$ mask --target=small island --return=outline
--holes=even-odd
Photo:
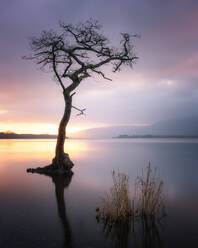
[[[132,135],[123,134],[119,135],[112,138],[190,138],[193,139],[191,138],[195,139],[198,138],[198,135],[186,136],[188,135],[153,135],[149,134],[143,135]]]

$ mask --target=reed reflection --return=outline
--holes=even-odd
[[[113,224],[109,224],[107,220],[102,220],[103,227],[103,231],[107,239],[111,239],[112,244],[114,248],[126,248],[130,247],[139,248],[163,248],[163,242],[162,244],[161,234],[164,229],[165,225],[165,217],[159,219],[152,217],[141,217],[143,218],[134,219],[123,221],[119,221]],[[99,219],[98,222],[102,222]]]
[[[106,238],[109,239],[109,237],[114,245],[113,247],[127,248],[128,246],[129,237],[131,229],[131,222],[129,221],[121,221],[114,223],[116,224],[111,225],[107,222],[109,221],[104,221],[103,224],[103,231],[105,235]]]
[[[157,219],[153,217],[147,216],[149,217],[143,217],[133,223],[133,229],[132,234],[134,239],[135,245],[135,247],[150,248],[163,248],[163,245],[161,237],[161,233],[164,229],[164,224],[165,226],[164,220],[165,222],[165,217],[161,218],[162,219]]]

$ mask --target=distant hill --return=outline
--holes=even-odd
[[[40,134],[18,134],[11,132],[0,132],[0,139],[50,139],[55,138],[58,136],[56,135]]]
[[[146,126],[116,126],[97,128],[89,129],[82,131],[77,132],[70,135],[71,138],[110,138],[115,137],[121,135],[127,135],[132,136],[137,135],[141,135],[164,136],[187,136],[191,137],[194,136],[198,136],[198,116],[196,117],[192,117],[180,119],[174,119],[162,121]]]
[[[196,117],[192,117],[180,119],[174,119],[162,121],[155,123],[152,125],[142,128],[138,127],[136,130],[136,134],[146,134],[157,135],[176,136],[197,136],[198,134],[198,116]]]
[[[100,139],[107,138],[111,138],[120,134],[130,134],[133,127],[134,126],[112,126],[108,127],[94,128],[85,130],[70,134],[69,137],[72,138],[102,138]]]
[[[136,139],[141,138],[147,139],[160,138],[194,138],[198,139],[198,135],[194,136],[196,135],[191,136],[187,135],[119,135],[115,137],[112,138],[123,138],[121,139],[134,138]]]

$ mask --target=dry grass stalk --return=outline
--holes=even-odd
[[[129,178],[125,174],[119,173],[116,175],[114,171],[112,173],[113,183],[113,187],[111,188],[109,193],[106,193],[105,197],[102,197],[102,207],[100,213],[102,216],[102,218],[106,218],[112,222],[115,222],[119,220],[123,220],[128,218],[128,217],[132,215],[132,210],[131,201],[129,195],[129,182],[128,184]]]
[[[158,212],[163,211],[164,205],[163,206],[162,195],[163,181],[158,178],[157,176],[156,169],[153,171],[151,168],[150,162],[147,168],[146,176],[145,177],[143,172],[141,177],[137,177],[135,187],[135,193],[134,200],[136,203],[136,211],[135,211],[137,216],[155,216]]]

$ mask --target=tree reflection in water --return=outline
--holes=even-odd
[[[44,173],[38,173],[49,177],[51,178],[55,186],[55,190],[57,206],[58,214],[63,228],[64,236],[64,243],[63,247],[66,248],[72,248],[72,234],[70,225],[67,217],[66,210],[65,202],[64,197],[64,192],[65,188],[69,187],[70,184],[72,179],[73,174],[74,173],[70,171],[70,173],[66,175],[67,174],[61,175],[52,175]]]
[[[64,197],[64,189],[68,187],[71,181],[73,174],[69,174],[71,175],[55,175],[51,176],[52,178],[52,180],[55,185],[55,191],[57,204],[58,214],[60,218],[64,233],[64,245],[63,247],[71,248],[72,246],[72,234],[70,225],[67,217],[66,210],[65,202]]]

